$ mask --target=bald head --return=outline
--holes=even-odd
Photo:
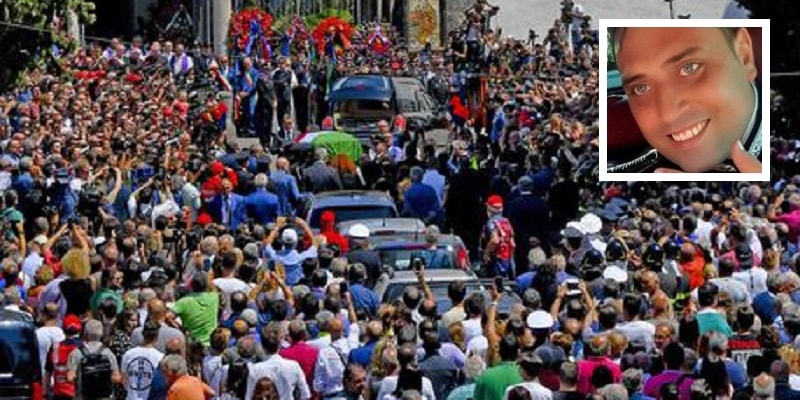
[[[289,164],[289,162],[287,158],[283,157],[279,157],[276,161],[276,168],[280,170],[288,170]]]
[[[370,338],[375,339],[379,339],[383,332],[383,324],[379,321],[372,321],[368,324],[367,331],[367,332]]]
[[[166,317],[166,308],[165,303],[161,300],[157,298],[151,299],[148,303],[148,311],[150,318],[159,322],[163,322]]]
[[[606,335],[595,335],[590,341],[589,349],[592,356],[604,356],[608,354],[608,339]]]
[[[173,338],[166,343],[165,349],[167,355],[172,355],[170,354],[179,355],[185,357],[186,350],[185,343],[182,339],[178,338]]]

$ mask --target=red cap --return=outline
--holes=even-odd
[[[196,223],[202,226],[208,225],[209,224],[213,222],[213,221],[210,215],[206,213],[201,213],[197,218]]]
[[[335,219],[335,213],[329,210],[325,210],[321,215],[321,222],[333,222]]]
[[[75,332],[80,332],[82,328],[82,322],[77,316],[73,314],[68,314],[63,321],[63,330],[69,330]]]
[[[488,198],[486,204],[489,208],[496,209],[502,209],[503,205],[503,198],[498,195],[493,195]]]

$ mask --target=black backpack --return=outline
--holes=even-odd
[[[247,382],[249,371],[248,364],[250,360],[243,358],[239,358],[230,365],[229,367],[226,385],[226,393],[228,393],[239,399],[244,399],[246,394]]]
[[[80,391],[84,399],[106,398],[111,396],[112,392],[112,386],[111,382],[112,374],[111,360],[103,353],[105,346],[101,346],[97,351],[87,354],[85,350],[86,346],[83,346],[79,348],[82,358],[80,365],[80,372],[81,380]]]

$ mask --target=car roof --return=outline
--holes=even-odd
[[[362,87],[378,90],[391,91],[392,87],[392,80],[386,76],[370,74],[357,74],[340,78],[331,86],[331,92],[335,91],[351,89]]]
[[[406,237],[399,236],[401,237],[392,240],[380,241],[374,244],[375,250],[387,250],[410,249],[414,249],[427,247],[427,244],[424,240],[424,238],[421,234],[418,240],[413,240],[406,235]],[[457,236],[450,234],[439,234],[438,237],[437,247],[441,248],[457,244],[459,240]]]
[[[385,192],[379,191],[355,190],[344,190],[340,191],[332,191],[319,193],[314,196],[313,209],[332,207],[360,206],[367,205],[394,207],[394,202],[390,196]]]
[[[377,232],[416,233],[422,233],[426,227],[423,221],[416,218],[370,218],[368,219],[361,219],[345,221],[338,224],[338,228],[339,232],[346,232],[353,224],[364,224],[373,236]]]
[[[431,270],[426,270],[425,274],[428,283],[449,283],[455,281],[473,282],[478,285],[480,285],[479,279],[474,273],[467,271],[455,269],[433,269]],[[393,276],[389,280],[387,286],[389,285],[401,283],[416,283],[418,279],[415,271],[407,270],[403,270],[401,271],[395,271]]]

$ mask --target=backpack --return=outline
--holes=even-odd
[[[494,255],[496,259],[506,261],[504,260],[509,260],[513,257],[515,246],[513,229],[508,219],[504,218],[499,218],[494,223],[494,231],[500,239],[500,243],[496,247]]]
[[[228,393],[239,399],[244,399],[246,395],[247,383],[249,371],[248,364],[250,360],[243,358],[239,358],[229,366],[228,374],[226,384],[226,393]]]
[[[111,396],[112,392],[112,386],[111,382],[112,372],[111,360],[102,352],[106,347],[101,345],[100,349],[95,352],[87,354],[85,350],[86,346],[80,347],[82,358],[80,365],[80,388],[82,397],[87,399],[98,398],[106,398]]]
[[[74,397],[76,394],[75,384],[68,382],[66,377],[67,373],[67,365],[70,353],[81,345],[80,344],[62,342],[53,344],[51,355],[51,359],[53,366],[53,380],[54,384],[53,389],[53,395],[61,397]]]

